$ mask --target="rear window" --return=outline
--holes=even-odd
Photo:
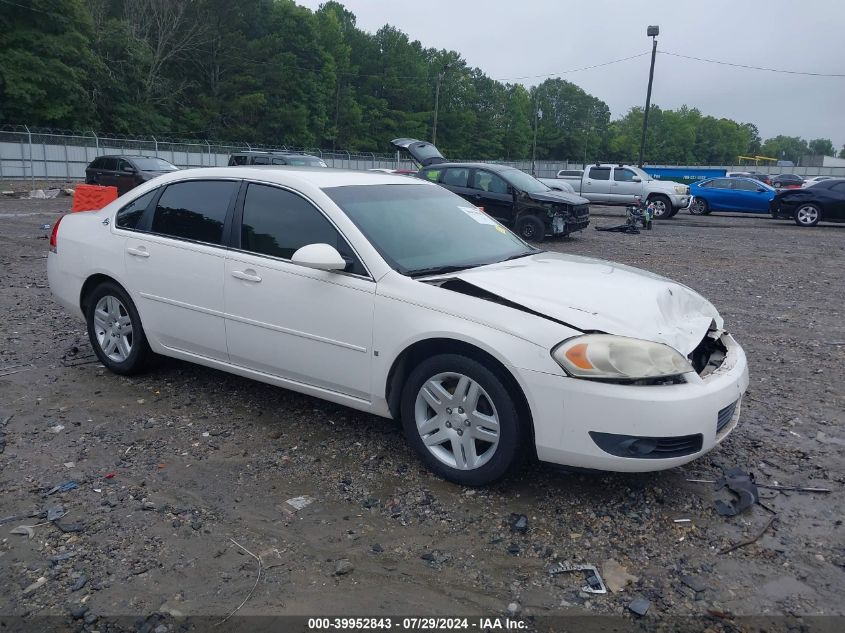
[[[118,162],[116,158],[103,158],[103,164],[99,167],[100,169],[116,171],[117,169],[117,162]]]
[[[230,166],[243,165],[247,164],[247,156],[243,155],[231,155],[228,164]]]
[[[610,180],[610,175],[611,169],[606,167],[591,167],[589,173],[589,178],[596,180]]]
[[[116,215],[115,222],[117,227],[130,230],[136,230],[138,223],[158,190],[153,190],[134,200],[119,210]]]
[[[160,198],[155,210],[151,232],[181,239],[216,244],[222,244],[223,227],[230,202],[237,188],[237,183],[233,181],[195,181],[178,183],[168,186]]]

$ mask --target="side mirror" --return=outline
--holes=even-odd
[[[327,271],[342,270],[346,269],[347,263],[340,254],[333,246],[323,243],[314,243],[302,247],[292,254],[291,262],[310,268]]]
[[[641,178],[638,176],[633,176],[631,180],[633,182],[637,182],[637,183],[641,182]]]
[[[127,166],[123,171],[126,173],[137,173],[137,171],[134,167],[130,165],[131,166]]]

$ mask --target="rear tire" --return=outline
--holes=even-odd
[[[104,366],[114,373],[124,375],[130,375],[140,373],[146,369],[153,356],[145,335],[140,318],[134,304],[126,291],[116,283],[108,281],[97,286],[87,298],[86,319],[89,338],[95,353]]]
[[[805,203],[798,206],[794,213],[793,219],[798,226],[807,227],[813,227],[817,225],[821,218],[822,213],[820,207],[813,203]]]
[[[423,463],[438,476],[458,484],[468,486],[485,486],[501,478],[518,462],[523,452],[524,437],[515,401],[502,379],[476,360],[457,354],[442,354],[423,360],[409,375],[401,394],[401,419],[405,437]]]
[[[647,201],[654,204],[654,219],[670,219],[675,213],[670,200],[666,195],[657,194],[650,197]]]
[[[516,233],[523,239],[529,241],[542,242],[545,237],[545,227],[543,221],[536,216],[532,215],[528,215],[520,218],[516,224]]]

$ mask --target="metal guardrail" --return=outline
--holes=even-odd
[[[398,155],[340,150],[329,151],[315,148],[241,142],[225,142],[202,139],[182,139],[166,137],[144,136],[133,137],[117,134],[99,134],[93,130],[80,131],[33,128],[25,126],[0,126],[0,180],[82,180],[85,176],[85,167],[98,156],[106,154],[152,155],[165,159],[182,168],[225,166],[231,153],[247,150],[275,150],[303,152],[321,157],[330,167],[348,169],[414,169],[413,162]],[[807,167],[777,168],[759,166],[751,168],[765,173],[776,174],[787,172],[805,176],[824,175],[845,177],[845,167]],[[583,168],[583,163],[564,160],[543,160],[534,162],[537,177],[554,178],[559,170]],[[509,165],[530,173],[532,169],[532,161],[528,159],[513,161],[483,161]],[[706,167],[731,171],[748,171],[748,165],[709,165]],[[694,168],[704,166],[654,165],[654,167]],[[458,162],[473,162],[468,160],[449,159]]]

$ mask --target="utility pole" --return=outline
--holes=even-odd
[[[647,27],[647,36],[651,36],[653,40],[653,44],[646,102],[642,132],[638,166],[642,169],[644,162],[644,153],[649,114],[653,80],[657,43],[656,36],[659,35],[659,26],[653,25]]]
[[[536,149],[537,133],[539,113],[539,104],[537,99],[535,97],[535,105],[534,128],[532,150],[532,176],[537,177],[536,166],[535,168],[536,160]]]
[[[438,73],[436,85],[434,113],[432,133],[432,145],[436,145],[437,127],[439,104],[439,98],[441,83],[444,77],[446,70],[449,68],[450,64],[448,63],[444,65],[442,70]]]

